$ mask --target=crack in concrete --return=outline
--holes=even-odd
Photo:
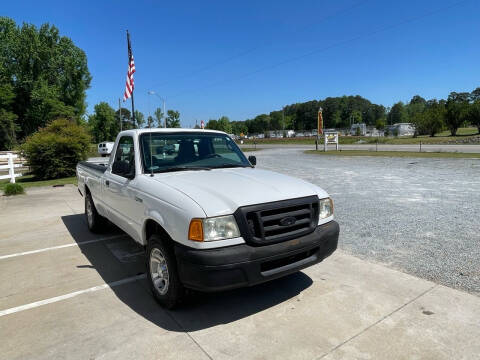
[[[314,358],[314,360],[319,360],[324,358],[352,340],[358,337],[372,328],[383,321],[412,303],[425,295],[440,285],[436,284],[426,290],[415,297],[394,310],[388,314],[384,316],[375,322],[351,337],[337,345],[329,351],[318,357]]]
[[[211,360],[213,360],[213,357],[201,346],[199,342],[197,342],[191,334],[187,331],[184,328],[179,321],[177,321],[171,312],[167,310],[166,313],[188,337],[194,342],[207,357]]]

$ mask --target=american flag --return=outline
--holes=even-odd
[[[135,68],[134,59],[132,53],[130,39],[129,35],[127,32],[128,52],[128,56],[129,60],[127,73],[126,82],[126,86],[124,94],[123,101],[125,101],[132,96],[132,95],[134,88],[134,79],[133,75],[135,72]]]

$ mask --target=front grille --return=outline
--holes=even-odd
[[[308,197],[288,200],[243,207],[238,209],[235,214],[236,219],[243,237],[246,241],[255,245],[264,245],[284,241],[305,235],[314,231],[318,223],[318,217],[319,209],[317,196]]]

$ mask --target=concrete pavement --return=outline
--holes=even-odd
[[[164,359],[385,359],[477,359],[480,351],[480,298],[390,269],[382,265],[364,261],[339,251],[325,261],[300,273],[256,287],[217,294],[191,294],[183,307],[175,311],[165,311],[153,300],[143,276],[145,269],[141,249],[119,230],[111,229],[100,235],[89,234],[83,215],[83,201],[73,185],[61,188],[33,189],[26,195],[8,198],[0,196],[0,359],[84,359],[88,358],[117,359],[121,358]]]

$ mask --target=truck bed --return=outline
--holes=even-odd
[[[107,167],[107,163],[103,163],[101,164],[85,161],[79,162],[79,164],[90,169],[103,173],[106,171]]]

